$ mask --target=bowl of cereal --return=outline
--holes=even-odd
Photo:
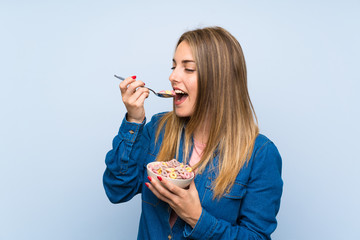
[[[151,178],[157,179],[157,176],[159,176],[166,179],[171,182],[175,185],[182,188],[185,188],[189,186],[194,177],[194,173],[189,165],[186,165],[179,162],[175,159],[165,162],[152,162],[147,164],[147,172],[148,176],[153,177]]]

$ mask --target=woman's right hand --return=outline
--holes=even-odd
[[[122,100],[124,103],[127,110],[127,121],[131,122],[140,123],[145,119],[145,115],[144,102],[146,98],[147,98],[149,94],[149,90],[145,87],[144,89],[145,83],[136,79],[136,76],[132,76],[127,78],[119,84],[120,92],[121,90]]]

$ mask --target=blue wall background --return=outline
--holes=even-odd
[[[222,1],[130,1],[75,1],[0,1],[0,105],[1,109],[0,128],[0,239],[54,239],[136,239],[140,210],[139,195],[128,203],[113,205],[107,200],[102,185],[102,174],[105,168],[104,159],[125,113],[118,87],[118,82],[112,75],[116,73],[125,76],[136,75],[154,89],[161,90],[171,87],[168,80],[175,43],[183,31],[199,27],[218,25],[227,29],[241,42],[247,61],[250,93],[259,121],[261,131],[275,142],[283,157],[284,192],[278,217],[279,225],[272,238],[281,240],[344,239],[360,239],[360,233],[357,229],[360,212],[360,166],[358,153],[360,113],[359,109],[360,1]],[[151,96],[146,101],[147,118],[155,113],[171,109],[171,101]]]

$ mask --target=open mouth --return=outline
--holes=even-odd
[[[187,99],[188,95],[187,93],[181,90],[177,89],[174,90],[175,94],[175,104],[177,104],[177,105],[182,103]]]

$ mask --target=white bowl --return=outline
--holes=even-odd
[[[166,177],[160,175],[155,173],[149,169],[149,166],[156,162],[152,162],[147,164],[147,172],[148,176],[152,177],[154,179],[158,180],[157,176],[161,176],[160,177],[165,179],[169,181],[175,185],[181,188],[185,188],[189,186],[194,177],[194,173],[192,171],[191,174],[191,178],[187,179],[173,179]]]

